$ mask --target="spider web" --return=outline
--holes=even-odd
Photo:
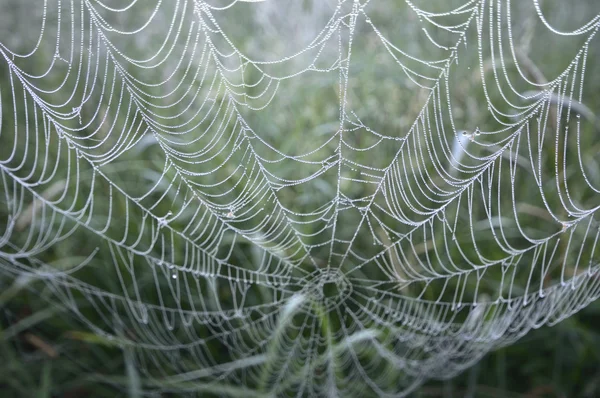
[[[133,2],[64,1],[6,2],[2,14],[19,16],[4,25],[0,39],[1,96],[0,165],[1,208],[0,268],[4,274],[42,279],[54,298],[95,333],[131,354],[150,390],[230,395],[321,396],[406,396],[428,378],[451,378],[493,349],[510,344],[533,328],[560,322],[599,296],[598,152],[594,146],[598,123],[583,93],[595,63],[600,15],[590,14],[588,4],[549,3],[563,11],[555,21],[539,2],[484,1],[438,2],[356,0],[322,1],[168,1]],[[548,53],[559,54],[553,62],[543,62]]]

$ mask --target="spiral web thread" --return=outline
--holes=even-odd
[[[0,167],[1,214],[0,263],[3,274],[42,279],[54,298],[95,333],[130,351],[150,391],[211,391],[221,395],[404,396],[428,378],[450,378],[495,348],[512,343],[533,328],[558,322],[599,297],[597,197],[600,187],[593,144],[598,124],[586,101],[586,75],[590,75],[600,16],[586,12],[577,27],[564,15],[566,28],[549,20],[540,2],[483,1],[439,2],[348,0],[315,2],[167,1],[129,3],[61,0],[29,4],[17,22],[26,27],[0,35],[1,94]],[[544,70],[531,59],[546,52],[560,52],[562,65]],[[305,110],[316,108],[322,120],[301,121]],[[536,33],[513,32],[516,27],[536,24]],[[477,116],[464,116],[477,97]],[[382,108],[384,119],[371,116],[373,106]],[[384,96],[401,95],[396,102]]]

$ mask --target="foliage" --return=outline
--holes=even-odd
[[[153,389],[192,391],[200,396],[223,395],[244,396],[259,395],[271,385],[270,372],[282,354],[275,339],[262,347],[270,359],[257,386],[199,383],[166,377],[147,377],[140,370],[131,344],[133,328],[123,327],[122,336],[110,337],[71,317],[67,308],[56,303],[58,297],[64,301],[53,285],[51,272],[27,277],[3,263],[0,275],[0,349],[5,360],[0,365],[0,389],[10,396],[140,396]],[[492,352],[466,372],[448,381],[429,381],[413,394],[417,396],[546,397],[600,396],[599,350],[600,334],[596,329],[600,318],[600,307],[596,302],[558,325],[535,330],[514,344]],[[386,134],[410,129],[428,94],[413,87],[395,72],[395,63],[378,55],[385,51],[365,25],[358,32],[355,46],[372,51],[353,54],[349,100],[361,121]],[[282,82],[280,91],[294,94],[282,96],[264,112],[240,111],[247,123],[283,152],[300,152],[313,146],[305,137],[308,130],[321,140],[334,130],[340,95],[338,75],[329,73],[314,79]],[[174,193],[163,178],[165,143],[150,139],[140,141],[100,168],[108,179],[141,196],[155,185],[153,213],[166,215],[183,196]],[[284,51],[287,42],[301,47],[309,38],[290,28],[289,35],[270,43],[268,31],[291,23],[321,29],[317,1],[303,1],[306,18],[290,22],[274,7],[244,28],[235,22],[252,12],[253,3],[242,3],[221,20],[237,46],[256,56]],[[78,278],[114,292],[122,291],[117,275],[128,265],[114,261],[116,254],[95,248],[102,244],[91,230],[78,229],[76,234],[44,251],[40,260],[58,270],[71,271],[93,254],[88,266],[76,270]],[[488,110],[478,71],[457,67],[452,87],[457,126],[494,126],[497,122]],[[545,36],[545,28],[516,5],[517,25],[514,29],[520,48],[531,62],[531,74],[554,76],[566,67],[566,55],[531,44],[532,38]],[[298,211],[310,211],[312,206],[336,195],[337,176],[325,175],[307,187],[288,187],[277,194],[281,203],[293,203]],[[98,226],[113,212],[107,235],[117,238],[126,229],[131,237],[142,228],[125,216],[130,202],[117,196],[113,205],[99,199],[95,204]],[[2,103],[2,131],[41,116],[12,113],[14,77],[5,59],[0,61],[0,92]],[[93,189],[99,196],[110,188],[105,180],[92,185],[93,166],[75,170],[61,163],[57,185],[40,193],[51,201],[69,178],[77,178],[83,191]],[[254,243],[260,236],[236,242],[231,235],[224,235],[218,253],[232,251],[233,263],[251,269],[264,254]],[[590,45],[584,104],[592,113],[600,107],[600,47],[597,39]],[[544,11],[556,22],[568,10],[576,21],[599,12],[595,1],[582,1],[574,5],[559,1],[543,2]],[[580,146],[586,148],[586,167],[595,183],[600,181],[600,142],[595,139],[599,127],[591,123],[586,126]],[[392,30],[397,21],[389,7],[372,1],[370,14],[379,26],[388,26],[400,42],[415,29],[409,23]],[[6,3],[0,13],[13,22],[0,27],[0,43],[20,37],[29,42],[27,27],[14,26],[19,13],[29,11]],[[30,194],[16,239],[25,243],[41,211]],[[345,321],[327,316],[316,303],[313,309],[320,319],[320,336],[336,348],[332,333]],[[84,293],[67,298],[96,324],[110,323],[99,316]],[[536,215],[534,205],[527,232],[540,235],[559,226]],[[540,202],[527,179],[515,182],[523,204]],[[473,50],[465,49],[459,61],[468,65],[478,65],[475,33],[467,40]],[[581,190],[570,188],[579,202],[589,206],[597,204],[597,198],[581,185]],[[269,302],[270,289],[255,288],[248,297],[248,304]],[[175,229],[183,230],[197,209],[190,207],[169,225]],[[46,67],[42,60],[53,58],[50,46],[30,66],[32,72],[43,73]],[[0,159],[7,159],[15,139],[3,134],[0,139]],[[114,125],[127,125],[127,112],[103,110]],[[367,188],[345,181],[344,192],[353,197],[361,197]],[[489,273],[485,293],[492,295],[499,291],[498,275]],[[225,346],[216,341],[207,347],[214,356],[230,357]],[[127,49],[128,56],[143,54],[146,46],[153,45],[151,38]],[[201,181],[208,186],[234,170],[223,169]],[[45,156],[54,159],[63,157],[67,149],[52,145]],[[147,286],[154,282],[153,276],[137,271],[137,286]],[[290,179],[302,177],[300,169],[281,167],[280,173]],[[236,303],[229,289],[220,289],[220,303]],[[0,220],[9,219],[8,201],[0,197]],[[295,260],[293,249],[272,248],[279,256]],[[367,239],[356,243],[365,253],[374,252],[373,243]],[[377,270],[365,270],[362,277],[372,280],[384,279]],[[551,286],[561,280],[560,268],[555,268],[547,283]],[[79,118],[91,118],[97,110],[83,105]],[[418,52],[424,42],[404,40],[410,51]],[[483,79],[493,80],[491,73],[494,67],[486,58]],[[541,163],[553,171],[555,158],[550,152]],[[107,132],[106,147],[118,147],[118,138]],[[177,241],[172,248],[180,256],[187,248],[186,243]],[[259,73],[250,68],[244,76],[249,81],[257,80]],[[141,258],[131,262],[134,269],[143,270],[146,265]],[[119,74],[113,70],[103,77],[108,81],[117,80]],[[493,258],[503,254],[490,245],[487,255]],[[348,214],[346,221],[356,224],[361,214]],[[336,294],[337,286],[327,286],[324,295]],[[260,86],[248,89],[248,96],[260,94]],[[16,145],[23,154],[31,150],[23,142]],[[222,209],[224,217],[233,218],[235,210]],[[404,294],[417,296],[418,290],[408,286]],[[226,93],[216,90],[214,101],[222,100]],[[217,162],[226,162],[228,152],[218,154]],[[357,163],[371,164],[367,153]],[[185,270],[174,269],[172,278],[178,278]],[[524,285],[528,276],[526,272],[517,276]],[[157,105],[148,108],[148,112],[163,112]],[[394,153],[393,142],[381,151]],[[80,206],[85,199],[70,192]],[[41,168],[29,159],[28,167],[34,170]],[[572,172],[580,166],[573,163],[564,174]],[[437,2],[429,7],[443,9],[444,3]],[[175,171],[169,171],[167,177],[176,181]],[[474,208],[474,214],[484,214],[483,208]],[[386,335],[394,331],[382,329],[376,332]],[[383,241],[383,230],[373,233]],[[483,156],[488,149],[479,148],[477,154]],[[69,100],[55,95],[56,103]],[[470,281],[469,288],[474,291],[478,284]],[[311,234],[314,230],[300,228],[302,233]],[[68,122],[77,127],[77,116]],[[561,44],[548,40],[547,47]],[[558,207],[558,197],[549,206]],[[298,319],[290,314],[290,325]],[[164,78],[156,71],[155,81]],[[67,229],[77,224],[68,221]],[[200,330],[202,337],[211,332]],[[356,144],[369,145],[357,139]]]

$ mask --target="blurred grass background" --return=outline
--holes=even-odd
[[[0,275],[0,395],[10,397],[88,397],[140,396],[144,387],[151,387],[153,382],[140,375],[127,349],[90,332],[61,308],[52,304],[53,295],[44,282],[33,277],[21,276],[4,267]],[[482,361],[451,381],[429,381],[412,395],[419,397],[600,397],[600,303],[594,303],[577,314],[553,327],[534,330],[514,345],[491,352]],[[350,102],[362,121],[385,134],[409,129],[421,108],[424,94],[412,89],[400,75],[395,64],[384,57],[373,33],[366,30],[357,32],[357,47],[371,50],[352,54]],[[334,129],[339,100],[335,91],[337,76],[331,73],[311,79],[309,85],[303,80],[286,82],[280,92],[289,92],[265,111],[244,113],[248,123],[278,148],[300,152],[312,146],[304,134],[327,135]],[[329,5],[309,0],[284,5],[266,2],[260,12],[251,11],[252,4],[241,4],[225,14],[220,21],[237,46],[258,59],[285,53],[288,46],[300,48],[311,38],[310,32],[321,27]],[[537,21],[530,4],[516,3],[514,34],[520,47],[544,76],[554,76],[564,69],[570,59],[568,52],[548,50],[557,45]],[[104,169],[111,179],[141,194],[156,182],[162,170],[162,150],[155,144],[146,148],[125,153]],[[493,126],[475,70],[458,67],[453,87],[457,126]],[[424,42],[408,40],[417,23],[403,2],[371,2],[369,13],[377,26],[392,32],[391,42],[402,42],[408,52],[418,53]],[[13,0],[0,3],[0,41],[11,48],[27,47],[37,34],[22,21],[34,20],[41,6]],[[569,2],[553,0],[542,2],[543,10],[551,22],[572,28],[600,11],[595,0]],[[98,244],[90,233],[82,233],[62,242],[43,254],[43,261],[68,269]],[[2,129],[0,157],[6,159],[12,146],[10,135],[14,118],[26,118],[22,115],[13,116],[8,67],[3,60],[0,64],[0,89],[2,97]],[[307,209],[332,195],[335,189],[333,180],[325,178],[308,191],[284,190],[279,197],[283,203],[293,203],[295,209]],[[594,112],[600,108],[600,68],[599,47],[596,38],[590,48],[584,104]],[[83,280],[101,280],[107,290],[119,292],[120,286],[108,277],[111,258],[100,253],[90,265],[76,275]],[[592,177],[599,181],[600,140],[596,139],[595,125],[587,126],[586,159]],[[237,245],[234,257],[240,264],[248,264],[256,253],[249,243]],[[27,66],[30,71],[44,71],[43,60],[52,57],[53,47],[41,51]],[[478,61],[474,36],[461,62],[475,67]],[[0,230],[8,212],[3,197],[0,201]],[[586,203],[595,202],[583,188],[579,199]],[[145,43],[136,43],[128,51],[143,53]],[[440,1],[422,7],[443,9],[446,5]],[[522,183],[523,201],[528,202],[527,183]],[[246,24],[237,24],[246,15],[256,15]],[[155,210],[163,215],[169,210],[166,203]],[[287,33],[273,40],[273,32],[280,32],[284,26]],[[298,170],[284,170],[282,174],[295,177]],[[371,241],[358,243],[367,253]],[[398,24],[399,15],[414,23]],[[14,239],[24,241],[27,237],[25,231]],[[211,396],[212,391],[200,391],[199,396]],[[125,226],[113,224],[114,234]],[[125,115],[111,114],[112,119],[123,119]],[[297,19],[284,18],[285,15],[299,15]],[[83,108],[84,115],[96,110]],[[348,185],[346,193],[358,189]],[[52,156],[61,157],[58,148]],[[139,279],[139,285],[152,281]],[[30,148],[19,148],[25,154]],[[358,198],[364,192],[353,192]],[[82,310],[88,304],[82,299]]]

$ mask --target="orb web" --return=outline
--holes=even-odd
[[[420,2],[371,0],[114,2],[49,0],[2,3],[0,35],[0,218],[0,270],[11,278],[26,276],[43,282],[52,298],[93,333],[130,352],[150,391],[254,396],[406,396],[428,378],[451,378],[492,350],[512,343],[534,328],[559,322],[599,297],[597,215],[600,179],[595,138],[599,125],[589,87],[597,85],[599,8],[591,2],[492,1],[476,0]]]

